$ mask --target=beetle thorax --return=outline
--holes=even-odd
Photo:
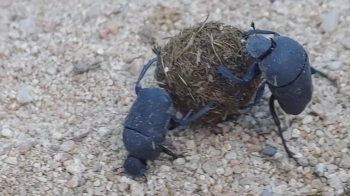
[[[254,58],[258,59],[260,58],[270,49],[271,45],[271,40],[261,35],[259,35],[255,34],[248,37],[246,44],[246,47],[249,54]]]

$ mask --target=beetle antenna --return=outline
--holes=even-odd
[[[255,32],[255,23],[253,22],[251,22],[251,26]]]

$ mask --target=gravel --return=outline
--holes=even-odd
[[[177,195],[265,195],[312,195],[320,192],[326,195],[344,195],[350,180],[349,162],[350,94],[350,53],[349,46],[350,6],[346,0],[324,1],[266,1],[216,1],[190,0],[174,1],[104,1],[98,2],[89,0],[75,1],[18,1],[0,0],[0,135],[0,195],[110,195]],[[143,65],[153,56],[150,43],[159,42],[164,43],[163,38],[176,34],[183,28],[205,19],[207,12],[211,13],[210,20],[216,19],[247,30],[253,20],[257,28],[274,30],[298,40],[308,52],[312,66],[337,79],[339,86],[339,92],[326,80],[316,75],[313,77],[314,87],[313,99],[303,113],[296,116],[288,115],[283,122],[289,127],[285,133],[288,137],[287,144],[300,160],[303,166],[298,167],[286,154],[269,112],[268,99],[270,93],[266,90],[263,101],[257,106],[244,112],[235,122],[225,122],[212,127],[184,131],[175,136],[170,132],[169,138],[178,153],[184,153],[184,157],[170,163],[168,156],[163,155],[149,164],[147,175],[148,183],[132,180],[120,169],[127,154],[122,143],[122,124],[135,98],[134,84]],[[155,85],[151,69],[142,83],[146,86]],[[272,158],[263,154],[270,147]]]

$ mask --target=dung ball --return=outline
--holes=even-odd
[[[180,33],[173,37],[169,38],[168,42],[162,47],[159,46],[155,52],[159,54],[154,76],[157,81],[159,86],[166,89],[173,101],[174,108],[184,114],[193,109],[194,112],[198,111],[211,101],[215,102],[214,107],[192,124],[215,124],[224,121],[233,116],[239,115],[239,108],[249,103],[252,99],[258,87],[262,81],[262,76],[260,75],[252,81],[248,83],[238,83],[232,82],[217,72],[217,67],[221,64],[225,66],[230,72],[239,77],[242,77],[247,72],[248,68],[255,60],[250,56],[246,50],[245,45],[242,41],[243,37],[243,31],[235,27],[219,22],[212,21],[199,23],[194,26],[183,29]]]

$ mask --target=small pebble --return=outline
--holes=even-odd
[[[343,156],[340,163],[340,167],[342,167],[344,169],[350,169],[350,157],[346,155],[343,155]]]
[[[341,181],[338,176],[334,175],[328,180],[329,185],[335,189],[337,191],[343,189],[343,185]]]
[[[260,193],[260,196],[273,196],[273,195],[269,190],[265,189]]]
[[[98,48],[96,51],[97,54],[102,55],[104,52],[105,51],[101,48]]]
[[[74,176],[67,182],[66,186],[70,188],[73,188],[78,187],[79,183],[78,177]]]
[[[311,123],[313,121],[313,117],[309,115],[308,115],[304,117],[302,121],[303,124],[305,125]]]
[[[122,192],[128,189],[129,188],[129,184],[125,183],[118,183],[117,185],[118,189]]]
[[[66,141],[62,143],[60,147],[62,151],[68,152],[75,148],[76,146],[74,141],[70,140],[68,141]]]
[[[85,170],[85,166],[79,161],[77,161],[73,163],[67,166],[66,165],[66,170],[72,174],[76,174],[81,173]]]
[[[99,187],[101,185],[101,181],[100,180],[96,180],[94,183],[94,184],[95,187]]]
[[[195,142],[193,141],[195,140],[190,140],[186,141],[187,150],[188,149],[191,150],[189,149],[194,149],[196,146]]]
[[[9,157],[5,159],[5,163],[7,163],[13,165],[17,165],[18,163],[18,161],[16,157]]]
[[[338,24],[339,17],[340,13],[339,10],[333,10],[328,13],[324,14],[321,15],[321,22],[322,20],[321,26],[320,26],[323,31],[327,32],[331,32],[335,30],[337,28]]]
[[[243,186],[250,185],[251,183],[249,179],[245,178],[244,178],[240,180],[240,185]]]
[[[207,161],[203,164],[202,168],[204,171],[205,172],[210,175],[212,175],[216,173],[217,166],[217,162],[213,160],[209,160]]]
[[[26,86],[22,86],[18,92],[17,93],[17,97],[16,97],[18,102],[21,104],[25,104],[33,101],[33,97],[28,87]]]
[[[100,127],[98,130],[99,133],[102,137],[108,135],[113,131],[111,130],[106,127]]]
[[[292,138],[299,138],[300,136],[300,131],[297,129],[293,129],[292,134]]]
[[[350,50],[350,36],[346,37],[345,38],[341,40],[341,44],[342,44],[344,48]]]
[[[327,171],[331,173],[337,172],[336,171],[340,168],[336,165],[332,164],[327,164]]]
[[[332,70],[337,70],[341,68],[343,64],[341,61],[333,61],[328,63],[328,67]]]
[[[326,165],[322,163],[318,163],[315,167],[315,173],[320,177],[324,176],[324,174],[327,170],[327,166]]]
[[[263,154],[268,156],[271,157],[275,155],[277,151],[277,149],[275,147],[268,145],[263,149],[262,154],[263,152]]]
[[[236,159],[237,157],[237,153],[233,150],[228,152],[225,154],[225,159],[227,160]]]
[[[244,171],[244,167],[243,169],[242,165],[235,165],[233,168],[233,172],[237,174],[239,174],[243,172]]]
[[[323,187],[323,185],[320,179],[315,179],[311,182],[311,186],[316,189],[319,190],[321,190]]]
[[[6,128],[4,128],[3,130],[2,128],[1,134],[2,136],[8,138],[12,138],[13,134],[13,133],[10,129]]]

